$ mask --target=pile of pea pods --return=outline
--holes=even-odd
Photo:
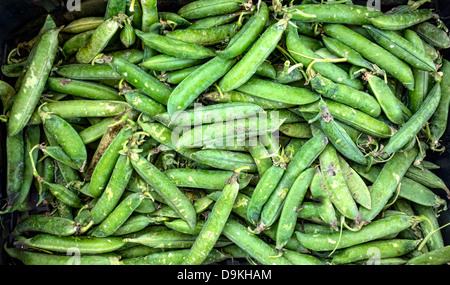
[[[15,215],[10,239],[2,248],[15,262],[30,265],[211,265],[239,259],[255,265],[423,265],[449,264],[450,246],[445,244],[438,218],[446,209],[450,190],[433,171],[441,167],[426,156],[445,151],[442,139],[447,126],[450,98],[450,62],[442,57],[442,51],[450,47],[447,28],[426,0],[414,1],[383,12],[347,1],[280,1],[205,0],[191,1],[174,12],[159,11],[156,0],[109,0],[103,17],[83,17],[59,27],[50,14],[36,36],[11,51],[1,70],[8,80],[0,81],[0,93],[3,109],[1,120],[6,126],[6,187],[0,215]]]

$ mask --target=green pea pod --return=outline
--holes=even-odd
[[[241,1],[235,0],[220,0],[216,1],[210,0],[205,1],[194,1],[190,3],[184,5],[178,10],[177,14],[188,20],[199,19],[212,16],[221,15],[237,11],[241,9],[241,4],[245,2]]]
[[[177,250],[173,250],[161,252],[157,252],[144,256],[140,257],[128,258],[123,259],[123,264],[128,265],[182,265],[189,250],[190,249],[179,249]],[[216,249],[212,249],[205,259],[202,263],[202,265],[214,264],[218,262],[222,261],[228,257],[220,251]]]
[[[296,265],[326,265],[326,263],[319,258],[316,257],[311,255],[302,253],[292,250],[287,249],[283,253],[283,257],[284,257],[293,264]]]
[[[412,66],[416,68],[421,70],[432,71],[437,71],[436,67],[433,61],[424,52],[417,48],[411,43],[401,36],[400,36],[394,32],[390,31],[381,30],[369,25],[363,27],[365,27],[378,44],[399,58],[403,60]]]
[[[113,37],[119,29],[120,26],[123,21],[123,16],[119,15],[106,20],[99,26],[95,30],[91,36],[87,44],[79,49],[76,54],[76,59],[78,63],[91,63],[93,59],[105,49],[109,42]]]
[[[82,33],[78,34],[77,34],[72,37],[65,42],[62,47],[62,52],[65,58],[68,58],[73,55],[77,53],[80,48],[82,48],[88,44],[95,30],[90,30]]]
[[[406,152],[396,152],[390,160],[386,162],[381,171],[372,185],[370,192],[371,200],[371,210],[364,208],[360,208],[360,212],[362,221],[371,221],[379,214],[388,202],[389,198],[394,194],[397,189],[400,182],[407,170],[411,165],[418,152],[418,147],[414,147]]]
[[[120,13],[125,13],[126,9],[127,1],[125,0],[109,0],[106,7],[106,10],[104,18],[106,20],[118,15]]]
[[[121,76],[112,68],[108,65],[104,64],[94,64],[96,65],[88,64],[68,64],[57,67],[56,73],[60,76],[71,79],[82,80],[92,80],[109,79],[114,80],[121,79]]]
[[[322,130],[325,134],[329,140],[338,152],[347,158],[356,162],[360,164],[365,165],[368,163],[366,158],[364,155],[345,130],[342,126],[337,123],[331,115],[326,106],[321,108],[321,116],[320,125]]]
[[[413,28],[414,31],[419,34],[420,37],[430,45],[439,49],[445,49],[450,47],[450,38],[445,31],[439,28],[435,25],[429,22],[423,22]]]
[[[21,239],[19,242],[26,245],[46,250],[58,252],[65,252],[63,253],[71,252],[70,248],[77,248],[81,254],[98,254],[111,252],[118,249],[126,243],[121,238],[117,237],[100,238],[91,236],[59,236],[47,234],[39,234],[27,239]]]
[[[158,13],[158,17],[164,21],[168,22],[169,21],[175,23],[177,27],[186,27],[188,28],[193,25],[191,22],[185,19],[176,13],[170,12],[165,12],[159,11]]]
[[[125,21],[124,26],[120,32],[120,40],[125,47],[128,48],[133,45],[136,41],[136,35],[134,29],[134,28],[131,23],[131,21]]]
[[[150,217],[146,215],[142,214],[134,214],[128,218],[111,236],[122,236],[138,232],[150,226],[164,223],[169,219],[158,217]],[[141,206],[144,199],[135,211]]]
[[[160,80],[165,81],[171,84],[178,84],[180,83],[195,70],[201,66],[202,65],[196,65],[190,67],[161,74]]]
[[[202,95],[202,98],[214,102],[228,103],[233,102],[241,102],[252,103],[257,105],[265,109],[278,109],[289,108],[295,106],[295,104],[291,104],[279,102],[272,100],[258,97],[247,94],[237,91],[232,91],[228,92],[223,92],[222,94],[218,92],[212,92]]]
[[[8,206],[12,206],[14,202],[17,198],[19,194],[24,178],[25,165],[24,163],[28,157],[26,153],[26,148],[24,135],[24,131],[22,129],[19,133],[13,136],[6,136],[6,149],[7,153],[6,158],[7,162],[6,169],[6,180],[7,178],[6,187],[6,197]]]
[[[210,166],[218,169],[225,170],[233,170],[244,167],[249,167],[249,169],[242,170],[250,173],[257,172],[256,164],[250,154],[233,151],[222,150],[214,149],[209,150],[201,150],[193,152],[189,157],[196,161]]]
[[[142,62],[142,61],[144,57],[144,51],[139,50],[134,48],[129,48],[131,49],[125,49],[109,52],[106,55],[106,57],[119,58],[123,59],[131,63],[136,64]],[[107,60],[105,60],[105,63],[107,63]]]
[[[15,136],[27,123],[36,107],[50,72],[51,67],[56,56],[58,44],[58,36],[61,29],[53,29],[45,33],[40,40],[32,61],[24,76],[21,87],[18,91],[11,109],[10,117],[8,121],[8,136]]]
[[[66,79],[61,77],[50,77],[47,81],[47,85],[50,90],[58,92],[70,94],[75,96],[79,96],[87,99],[102,100],[108,100],[125,101],[118,93],[118,91],[113,88],[106,86],[96,82],[91,82],[87,81],[79,80]]]
[[[320,74],[325,77],[337,83],[344,84],[355,89],[359,90],[363,90],[363,86],[359,79],[351,79],[347,72],[331,62],[324,61],[322,57],[305,45],[299,37],[298,33],[296,29],[291,26],[288,30],[286,40],[286,46],[291,56],[300,63],[308,67],[310,66],[313,71]]]
[[[166,85],[148,73],[141,69],[136,65],[129,62],[123,59],[115,57],[110,63],[111,66],[130,84],[136,88],[139,89],[147,95],[156,101],[162,104],[166,105],[170,94],[172,92],[172,88]]]
[[[321,172],[320,168],[316,168],[316,170],[310,186],[310,192],[314,199],[319,200],[321,204],[319,210],[318,216],[326,223],[331,227],[328,228],[335,228],[338,224],[335,208],[329,196],[329,192],[328,187]]]
[[[287,23],[285,19],[280,21],[267,28],[260,37],[256,40],[248,51],[225,75],[218,83],[219,88],[224,92],[227,92],[235,89],[241,86],[251,78],[255,73],[257,69],[268,57],[276,47],[282,36],[286,28]]]
[[[374,71],[372,64],[362,57],[358,52],[339,41],[333,38],[322,35],[322,39],[324,44],[328,50],[339,57],[343,58],[347,58],[347,62],[356,66],[366,68],[372,71]]]
[[[136,30],[136,35],[141,38],[145,45],[161,53],[176,57],[182,58],[199,59],[203,59],[213,57],[216,55],[215,52],[208,48],[194,43],[187,43],[179,40],[173,39],[160,35],[152,33],[146,33]]]
[[[373,252],[378,251],[377,257],[384,259],[385,258],[389,258],[401,256],[408,254],[416,248],[420,241],[421,240],[394,239],[392,240],[384,240],[367,242],[367,243],[350,247],[345,249],[334,256],[331,262],[333,264],[345,264],[352,263],[356,261],[370,259]]]
[[[273,164],[272,158],[270,157],[270,153],[265,146],[261,141],[257,140],[255,144],[256,145],[249,146],[248,148],[248,152],[250,153],[254,160],[258,170],[258,173],[261,177]]]
[[[12,100],[16,94],[16,92],[14,88],[6,82],[0,80],[0,99],[3,105],[3,113],[6,113],[9,109],[11,105],[13,102],[13,100]]]
[[[40,150],[46,155],[54,159],[59,162],[64,164],[74,169],[79,170],[80,170],[80,168],[64,151],[60,146],[50,146],[40,145]]]
[[[450,256],[449,251],[450,253],[450,246],[445,246],[445,247],[416,256],[412,258],[406,262],[406,265],[443,265],[448,263],[450,259],[449,256]]]
[[[151,25],[157,22],[158,22],[158,14],[157,1],[153,0],[140,0],[140,4],[142,11],[142,31],[147,32],[150,30]]]
[[[166,111],[166,107],[162,104],[158,102],[157,102],[148,96],[141,93],[137,91],[130,91],[125,93],[125,98],[126,100],[129,104],[131,106],[135,109],[149,116],[153,116],[155,115]]]
[[[336,23],[354,25],[361,25],[369,23],[371,18],[378,16],[383,15],[381,11],[371,8],[359,5],[354,5],[338,4],[334,5],[314,4],[303,4],[299,5],[295,5],[288,8],[288,12],[293,20],[308,22]]]
[[[173,117],[177,112],[184,111],[199,95],[230,70],[235,62],[235,59],[223,60],[218,57],[214,57],[214,58],[203,64],[189,75],[178,85],[174,89],[170,95],[167,103],[168,113]]]
[[[426,21],[432,18],[433,15],[430,9],[418,9],[413,11],[409,11],[405,13],[395,13],[380,15],[376,17],[370,19],[371,24],[376,27],[380,29],[393,31],[396,30],[400,30],[408,28]]]
[[[239,184],[238,180],[239,174],[239,170],[236,170],[225,184],[220,196],[216,201],[207,219],[205,224],[202,228],[184,261],[183,264],[188,265],[197,265],[202,263],[210,252],[219,237],[222,233],[223,228],[230,215],[239,190]]]
[[[444,180],[437,175],[431,171],[426,169],[421,169],[413,165],[406,171],[405,176],[427,187],[437,189],[442,189],[448,192],[449,190]]]
[[[411,141],[414,137],[419,131],[422,127],[431,117],[437,108],[441,97],[441,92],[440,83],[436,83],[426,97],[418,111],[391,137],[385,146],[386,147],[382,150],[388,154],[394,153]]]
[[[386,236],[397,233],[414,225],[421,221],[418,217],[403,215],[394,215],[389,217],[378,219],[363,227],[359,231],[343,230],[342,232],[326,233],[303,233],[299,231],[295,232],[297,239],[306,247],[311,250],[318,251],[328,251],[342,249],[385,237]]]
[[[167,37],[179,40],[190,43],[198,44],[204,46],[210,46],[223,43],[229,42],[231,38],[233,38],[237,32],[238,28],[236,23],[227,24],[209,28],[187,29],[180,29],[166,32],[165,35]]]
[[[435,209],[423,205],[413,204],[414,213],[419,216],[426,217],[426,221],[420,225],[423,232],[424,236],[431,235],[427,241],[426,245],[429,251],[433,251],[444,247],[444,240],[442,234],[442,232],[438,230],[440,226],[438,219],[438,215]]]
[[[61,184],[53,183],[43,180],[42,183],[47,186],[50,192],[56,199],[69,206],[73,208],[79,208],[83,207],[83,204],[81,200],[77,195],[76,193],[62,185]]]
[[[140,155],[137,160],[131,159],[132,166],[144,180],[151,185],[152,185],[156,192],[162,196],[167,204],[184,220],[192,227],[194,227],[196,223],[196,212],[194,207],[187,197],[185,195],[172,181],[152,164]]]
[[[341,24],[325,24],[323,27],[326,34],[340,41],[361,54],[364,58],[377,65],[402,83],[410,90],[412,90],[414,86],[414,79],[411,68],[406,63],[402,61],[394,55],[377,44],[366,38],[360,34]]]
[[[90,181],[90,191],[93,197],[99,197],[106,188],[111,174],[118,159],[120,155],[118,152],[123,149],[123,144],[128,140],[134,132],[134,128],[128,125],[122,127],[116,136],[112,140],[104,151],[101,157],[96,164],[91,176]]]
[[[213,16],[202,18],[197,20],[193,23],[187,22],[189,23],[188,27],[185,28],[188,29],[206,29],[222,25],[228,24],[232,22],[244,12],[242,11],[236,11],[238,12],[229,13],[229,14]]]
[[[247,228],[247,227],[241,224],[235,219],[229,219],[225,225],[223,229],[223,234],[234,243],[236,244],[253,258],[263,265],[290,265],[291,263],[285,258],[277,253],[276,249],[270,245],[254,234],[250,233]]]
[[[318,93],[305,88],[291,86],[263,79],[255,78],[251,78],[235,90],[253,96],[278,102],[280,103],[296,105],[303,105],[311,103],[317,101],[320,97]]]
[[[446,129],[447,124],[448,120],[448,112],[450,104],[450,86],[449,82],[450,74],[450,61],[443,59],[443,64],[440,71],[444,73],[440,83],[441,87],[441,98],[438,106],[436,110],[430,119],[430,124],[431,144],[433,147],[437,147],[440,145],[439,141],[442,137]]]
[[[230,41],[225,49],[217,52],[220,57],[226,59],[234,58],[239,55],[244,53],[257,38],[263,30],[267,19],[269,18],[269,14],[267,5],[265,2],[261,2],[260,8],[244,25]]]
[[[186,68],[203,63],[205,60],[197,59],[189,59],[181,58],[170,56],[164,54],[160,54],[152,57],[139,64],[151,70],[162,71],[169,71],[182,69]]]
[[[315,168],[307,168],[295,180],[286,196],[284,204],[279,217],[276,238],[276,249],[282,249],[291,237],[295,230],[295,225],[297,221],[298,211],[299,208],[302,203],[306,193],[310,185],[313,178],[315,172]]]
[[[72,21],[64,27],[64,28],[60,31],[64,33],[77,34],[83,33],[87,31],[95,30],[104,20],[102,17],[84,17]]]
[[[345,104],[361,111],[365,113],[374,117],[378,117],[381,113],[380,105],[376,99],[372,96],[365,92],[354,89],[346,85],[334,83],[333,81],[326,78],[320,75],[315,75],[311,80],[311,86],[315,91],[319,93],[323,96],[330,99],[340,103]]]
[[[39,114],[41,116],[43,123],[45,127],[53,136],[61,147],[64,152],[68,155],[78,168],[82,173],[87,162],[87,152],[84,143],[76,131],[68,122],[56,115],[45,112],[40,109]]]
[[[86,228],[81,227],[81,225],[76,222],[72,220],[55,216],[39,215],[31,215],[25,218],[18,223],[14,228],[12,235],[17,236],[24,234],[22,233],[31,232],[35,232],[44,233],[61,236],[67,236],[80,234],[86,230]]]
[[[400,125],[404,123],[404,119],[402,109],[402,103],[395,95],[384,81],[384,80],[374,74],[366,73],[364,76],[365,80],[367,80],[369,88],[371,92],[375,97],[379,103],[383,111],[386,116],[392,123]]]

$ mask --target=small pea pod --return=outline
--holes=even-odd
[[[134,28],[131,23],[131,20],[128,18],[129,19],[125,20],[124,26],[120,32],[120,40],[125,47],[128,48],[132,46],[136,41],[136,35],[134,29]]]

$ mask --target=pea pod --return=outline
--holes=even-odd
[[[129,104],[131,106],[135,109],[149,116],[153,116],[155,115],[166,111],[166,107],[162,104],[154,100],[148,96],[139,92],[140,91],[129,91],[125,93],[125,98],[126,100]]]
[[[216,44],[225,43],[230,41],[230,39],[234,37],[237,32],[237,25],[238,24],[234,23],[229,24],[221,25],[209,28],[187,29],[180,29],[172,31],[168,31],[165,35],[167,37],[179,40],[185,42],[198,44],[204,46],[212,46]]]
[[[72,37],[65,42],[62,47],[62,52],[65,58],[68,58],[73,55],[77,53],[79,49],[83,47],[88,44],[95,30],[90,30],[79,34],[77,34]]]
[[[369,23],[371,18],[382,15],[384,14],[380,11],[372,8],[359,5],[353,5],[339,4],[335,5],[313,4],[303,4],[299,5],[295,5],[287,9],[289,14],[290,13],[293,20],[309,22],[337,23],[355,25],[361,25]]]
[[[59,66],[55,72],[60,76],[67,78],[79,80],[88,80],[111,79],[121,79],[121,76],[113,69],[109,65],[103,64],[94,64],[96,65],[88,64],[66,64],[68,65]]]
[[[402,83],[410,90],[412,90],[414,86],[414,79],[411,68],[404,62],[388,51],[384,49],[379,45],[369,40],[360,34],[341,24],[325,24],[323,27],[326,34],[340,41],[361,54],[364,58],[377,65]]]
[[[39,147],[42,152],[46,155],[54,159],[59,162],[64,164],[76,170],[80,170],[80,168],[64,151],[60,146],[50,146],[40,145]]]
[[[183,262],[186,265],[191,264],[189,265],[202,264],[212,249],[217,240],[222,233],[223,228],[230,215],[239,190],[239,184],[238,180],[239,174],[239,170],[236,170],[228,180],[227,180],[220,196],[215,203],[207,219],[205,224],[202,228],[190,250]]]
[[[189,75],[195,70],[201,66],[202,65],[196,65],[190,67],[165,73],[161,74],[160,79],[161,80],[167,82],[171,84],[178,84],[180,83]]]
[[[302,203],[306,193],[310,185],[315,172],[315,168],[307,168],[295,180],[286,196],[284,204],[280,214],[277,231],[276,238],[276,249],[282,249],[291,237],[295,230],[295,225],[297,221],[298,211],[299,208]]]
[[[6,82],[0,80],[0,99],[3,105],[3,113],[7,113],[5,112],[8,111],[13,101],[10,99],[13,99],[16,94],[16,92],[14,88]]]
[[[194,207],[181,190],[165,175],[161,172],[152,164],[140,155],[137,160],[131,159],[132,166],[144,180],[151,185],[152,185],[156,192],[162,196],[167,204],[175,211],[179,214],[181,218],[187,222],[192,228],[196,223],[196,212]]]
[[[449,258],[450,246],[445,246],[445,247],[425,253],[412,258],[406,262],[406,265],[443,265],[448,263],[449,262]]]
[[[189,25],[186,29],[206,29],[222,25],[228,24],[235,21],[237,17],[238,17],[245,12],[242,11],[238,11],[236,12],[230,13],[223,15],[211,16],[195,20],[195,22]]]
[[[75,192],[71,190],[60,184],[48,182],[49,181],[42,180],[41,184],[42,183],[47,186],[50,192],[55,198],[63,203],[68,206],[74,208],[79,208],[83,207],[83,204],[80,198]]]
[[[425,122],[429,120],[437,108],[441,97],[441,92],[440,83],[436,83],[426,97],[418,111],[390,138],[385,147],[383,151],[389,154],[393,153],[410,142],[423,126]]]
[[[313,199],[320,201],[320,210],[317,216],[330,226],[327,228],[336,228],[337,224],[338,224],[336,215],[336,211],[334,206],[330,198],[329,193],[328,187],[320,169],[321,168],[316,168],[316,170],[309,189]],[[299,216],[302,214],[299,212]]]
[[[257,38],[263,30],[265,23],[269,16],[268,8],[266,3],[261,2],[259,9],[244,25],[230,41],[225,49],[218,51],[218,55],[222,58],[227,59],[233,58],[245,52],[250,46]]]
[[[190,20],[225,14],[234,12],[241,9],[241,5],[242,1],[234,0],[223,0],[215,1],[209,0],[205,1],[194,1],[190,3],[184,5],[179,9],[177,13],[184,18]]]
[[[236,91],[232,91],[228,92],[223,92],[222,94],[218,92],[212,92],[202,95],[204,99],[215,102],[227,103],[234,102],[246,102],[255,104],[265,109],[278,109],[287,108],[295,106],[295,104],[284,103],[272,100],[250,95],[242,92]]]
[[[54,29],[46,32],[42,37],[36,49],[36,51],[32,61],[23,78],[23,83],[18,91],[11,109],[10,117],[8,121],[8,136],[15,136],[26,124],[30,118],[32,113],[36,107],[50,72],[51,67],[56,56],[58,43],[58,36],[61,29]]]
[[[168,99],[167,105],[168,113],[173,117],[176,112],[183,111],[204,91],[216,81],[230,70],[235,62],[235,59],[223,60],[216,56],[196,69],[174,88]]]
[[[123,236],[138,232],[148,227],[149,226],[156,225],[164,223],[169,219],[166,218],[156,217],[151,217],[144,214],[133,214],[111,235],[113,236]],[[144,199],[135,211],[141,206]]]
[[[105,134],[107,130],[109,125],[113,123],[114,119],[114,117],[108,117],[93,125],[79,132],[79,134],[81,138],[85,144],[88,144],[99,139]]]
[[[122,260],[123,264],[128,265],[182,265],[189,250],[190,249],[179,249],[177,250],[172,250],[163,252],[159,252],[153,253],[142,257],[128,258]],[[212,249],[205,259],[202,263],[202,265],[206,265],[224,260],[227,256],[220,251],[216,249]]]
[[[158,13],[158,17],[164,21],[169,21],[174,23],[179,27],[186,27],[188,28],[194,24],[185,19],[176,13],[172,12],[167,12],[159,11]]]
[[[24,234],[22,233],[30,232],[34,233],[38,232],[61,236],[67,236],[80,234],[86,231],[88,227],[83,228],[80,224],[72,220],[55,216],[37,215],[30,215],[19,222],[14,228],[12,235],[17,236]]]
[[[104,19],[101,17],[84,17],[72,21],[61,30],[61,32],[75,34],[79,34],[87,31],[94,30],[102,23],[103,23]]]
[[[364,26],[375,40],[376,40],[378,44],[399,58],[403,60],[412,66],[416,68],[421,70],[432,71],[437,71],[436,67],[434,63],[424,52],[417,48],[403,37],[398,35],[394,32],[390,31],[381,30],[369,25]]]
[[[58,92],[70,94],[75,96],[79,96],[87,99],[106,100],[110,100],[123,101],[123,99],[116,90],[110,87],[101,84],[96,82],[91,82],[87,81],[79,80],[66,79],[61,77],[50,77],[47,81],[47,85],[50,90]]]
[[[450,38],[445,31],[439,28],[435,25],[431,23],[426,21],[426,22],[421,23],[414,27],[413,30],[429,44],[434,47],[438,48],[439,49],[445,49],[450,47]]]
[[[147,32],[151,29],[150,28],[154,23],[158,22],[158,14],[157,1],[153,0],[140,0],[140,4],[142,11],[142,31]]]
[[[126,0],[110,0],[112,1],[108,1],[105,14],[104,19],[109,19],[113,17],[118,15],[120,13],[125,13],[127,2]]]
[[[422,231],[423,229],[424,236],[431,235],[427,241],[426,245],[429,251],[433,251],[444,247],[444,240],[441,232],[436,230],[440,227],[439,224],[438,217],[436,212],[433,208],[417,204],[413,204],[414,213],[422,217],[426,217],[426,221],[421,225]]]
[[[250,154],[246,153],[236,152],[238,151],[216,150],[213,149],[209,150],[202,150],[196,151],[189,155],[194,160],[218,169],[225,170],[232,170],[237,169],[243,167],[248,167],[248,169],[243,169],[249,173],[257,171],[256,165],[253,159]]]
[[[140,63],[140,65],[145,67],[151,70],[162,71],[169,71],[187,68],[196,65],[200,64],[204,62],[204,60],[196,59],[189,59],[179,58],[162,54],[156,55]]]
[[[6,193],[7,205],[12,206],[14,202],[17,198],[19,194],[23,181],[24,177],[25,165],[25,159],[28,159],[28,155],[26,153],[27,150],[24,136],[24,132],[22,129],[19,133],[13,136],[7,136],[6,141],[6,148],[7,154],[6,158],[7,162],[6,169],[6,180],[7,178],[6,187]]]
[[[218,83],[219,88],[224,92],[227,92],[235,89],[241,86],[252,77],[261,63],[265,61],[270,54],[276,47],[282,36],[287,24],[285,19],[280,21],[267,28],[260,37],[256,40],[248,51],[225,75]]]

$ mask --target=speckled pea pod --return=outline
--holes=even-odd
[[[388,51],[384,49],[379,45],[369,40],[360,34],[341,24],[325,24],[323,27],[326,34],[333,38],[337,39],[358,52],[366,59],[383,69],[401,82],[410,90],[412,90],[414,86],[414,79],[411,68],[405,63]]]
[[[445,246],[445,247],[422,254],[412,258],[406,262],[406,265],[442,265],[447,264],[450,260],[450,246]]]
[[[131,106],[135,109],[149,116],[153,116],[155,115],[166,111],[166,107],[162,104],[154,100],[148,96],[139,92],[140,91],[129,91],[125,93],[125,99],[128,103]]]
[[[164,36],[171,38],[183,41],[185,42],[198,44],[204,46],[211,46],[228,42],[234,37],[238,30],[237,24],[235,23],[221,25],[209,28],[187,29],[180,29],[166,32]]]
[[[310,124],[300,122],[298,123],[285,123],[280,126],[279,131],[283,134],[290,137],[297,138],[305,138],[307,139],[312,137],[311,131],[309,125]]]
[[[140,0],[140,4],[142,11],[142,31],[147,32],[150,30],[151,25],[157,22],[158,22],[158,14],[157,1],[153,0]]]
[[[106,10],[104,18],[106,20],[118,15],[120,13],[125,13],[127,4],[127,1],[125,0],[109,0],[106,7]]]
[[[202,150],[196,151],[191,153],[189,157],[196,161],[210,166],[219,169],[232,171],[239,168],[246,166],[250,168],[242,170],[250,173],[257,172],[257,168],[255,162],[250,154],[241,152],[224,150],[214,149],[208,149],[206,150]]]
[[[151,185],[152,185],[156,192],[162,196],[167,204],[184,220],[192,227],[196,225],[196,211],[193,205],[185,195],[165,174],[160,171],[152,164],[140,155],[137,160],[131,159],[132,166],[144,180]]]
[[[400,149],[413,139],[423,126],[431,117],[433,115],[439,104],[441,96],[441,92],[440,83],[435,83],[434,87],[430,91],[417,112],[389,139],[383,150],[385,152],[388,154],[394,153]]]
[[[109,125],[113,123],[114,119],[114,117],[108,117],[103,119],[99,122],[94,124],[79,132],[79,134],[81,138],[85,144],[88,144],[99,139],[105,134],[107,130]]]
[[[364,244],[352,246],[341,251],[334,256],[331,262],[333,264],[345,264],[352,263],[356,261],[364,260],[372,258],[375,253],[376,257],[381,259],[386,258],[390,258],[402,256],[407,254],[414,250],[417,247],[421,240],[394,239],[392,240],[386,240],[374,241],[368,242]]]
[[[122,16],[113,16],[115,17],[106,20],[100,25],[95,29],[89,40],[87,44],[79,49],[76,54],[76,59],[78,63],[89,63],[99,54],[104,50],[108,43],[113,37],[119,29],[120,26],[123,21]]]
[[[407,171],[405,174],[405,177],[409,178],[427,187],[437,189],[442,189],[448,192],[449,190],[444,180],[430,170],[426,169],[421,169],[412,165]]]
[[[231,69],[236,60],[234,59],[224,60],[218,57],[214,57],[214,58],[203,64],[186,77],[181,83],[176,86],[168,98],[167,107],[168,112],[173,118],[175,113],[183,111],[203,92]]]
[[[55,72],[60,76],[71,79],[82,80],[97,80],[110,79],[114,80],[121,79],[121,76],[112,68],[106,64],[94,64],[96,65],[88,64],[69,64],[63,65],[58,67]]]
[[[11,108],[10,114],[7,127],[9,136],[14,136],[26,125],[36,107],[50,72],[51,67],[56,56],[58,43],[58,36],[61,29],[53,29],[48,31],[43,35],[36,48],[35,54],[23,78],[21,86],[17,93]]]
[[[89,43],[91,37],[95,30],[90,30],[79,34],[77,34],[72,37],[65,42],[62,47],[62,52],[65,58],[68,58],[73,55],[77,53],[79,49],[83,47]]]
[[[370,192],[371,200],[371,210],[362,207],[359,209],[362,221],[371,221],[379,214],[388,202],[389,198],[394,194],[401,180],[406,172],[413,162],[418,152],[418,147],[413,147],[412,149],[402,152],[396,152],[390,160],[385,163],[380,173],[372,185]]]
[[[190,249],[180,249],[178,250],[174,250],[162,252],[153,253],[142,257],[128,258],[122,260],[124,265],[182,265],[189,250]],[[216,249],[212,249],[205,259],[202,263],[202,265],[207,265],[212,263],[219,262],[227,258],[227,256],[220,251]]]
[[[67,236],[80,234],[86,230],[86,228],[82,228],[80,224],[79,224],[73,220],[68,219],[55,216],[51,216],[43,215],[37,214],[39,215],[31,215],[21,220],[14,228],[12,234],[15,236],[23,235],[23,233],[32,232],[36,233],[36,232],[49,234],[61,236]]]
[[[57,161],[77,170],[80,170],[80,166],[75,163],[64,151],[60,146],[49,146],[41,145],[39,148],[44,154],[52,158]]]
[[[231,102],[241,102],[252,103],[257,105],[265,109],[278,109],[287,108],[295,106],[295,104],[284,103],[272,100],[250,95],[242,92],[236,91],[231,91],[229,92],[223,92],[222,94],[218,92],[212,92],[202,95],[202,98],[214,102],[228,103]]]
[[[185,19],[176,13],[171,12],[167,12],[159,11],[158,13],[158,17],[164,21],[168,22],[169,21],[175,23],[177,27],[184,27],[188,28],[194,24]]]
[[[439,49],[445,49],[450,47],[450,38],[444,30],[439,28],[435,25],[429,22],[424,22],[412,28],[426,42],[432,46]]]
[[[276,238],[276,248],[280,250],[284,247],[294,232],[295,230],[295,224],[297,223],[298,211],[299,208],[302,203],[306,193],[310,185],[315,172],[315,168],[307,168],[298,176],[292,185],[287,195],[282,209],[279,217]]]
[[[64,28],[60,31],[64,33],[77,34],[83,33],[87,31],[94,30],[104,21],[104,18],[100,17],[84,17],[72,21],[64,27]]]

